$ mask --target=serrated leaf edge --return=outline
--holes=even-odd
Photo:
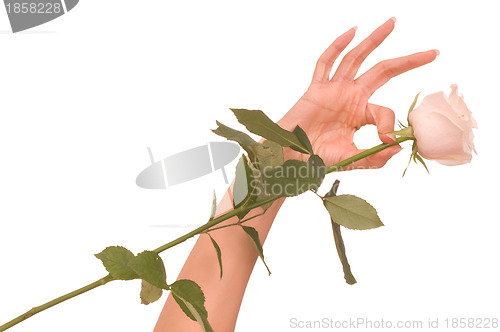
[[[349,227],[341,223],[337,222],[338,221],[335,217],[336,216],[331,216],[338,224],[343,226],[349,229],[358,230],[365,230],[372,229],[380,227],[384,225],[380,219],[376,210],[372,205],[365,200],[361,198],[354,195],[345,194],[347,195],[342,195],[329,197],[325,198],[324,203],[326,207],[326,204],[331,204],[348,211],[353,214],[357,215],[365,219],[366,219],[370,220],[365,216],[356,212],[357,211],[348,210],[337,204],[331,201],[332,199],[334,200],[338,198],[339,197],[353,197],[362,201],[367,204],[370,208],[374,210],[378,221],[381,224],[375,227],[365,228],[361,228]],[[330,212],[327,207],[328,212],[330,213]]]

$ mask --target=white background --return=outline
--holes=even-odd
[[[316,196],[307,194],[287,201],[280,212],[263,250],[273,274],[269,278],[261,262],[257,262],[241,308],[236,331],[294,331],[289,319],[310,320],[331,319],[420,320],[454,318],[499,318],[499,292],[498,141],[498,34],[500,30],[495,2],[427,1],[256,1],[81,1],[72,11],[58,19],[20,34],[11,34],[6,12],[0,8],[0,324],[34,307],[104,276],[107,272],[93,255],[109,245],[122,245],[136,252],[155,248],[183,234],[206,220],[214,187],[221,198],[225,188],[220,172],[163,191],[145,190],[135,186],[135,176],[150,163],[146,148],[150,146],[157,159],[219,139],[209,131],[217,120],[236,127],[229,107],[263,109],[274,121],[282,117],[307,88],[318,56],[337,36],[353,26],[360,26],[351,48],[393,15],[398,19],[394,33],[365,61],[360,73],[384,59],[436,48],[442,52],[435,62],[394,79],[372,96],[372,102],[391,107],[402,121],[416,93],[449,92],[449,85],[456,82],[479,125],[475,142],[479,154],[468,166],[448,167],[429,161],[430,176],[422,167],[412,164],[405,178],[400,178],[410,154],[409,145],[381,170],[346,172],[328,176],[322,191],[326,191],[336,177],[341,180],[339,192],[360,195],[375,206],[386,226],[372,231],[343,231],[347,252],[358,285],[345,285],[328,218]],[[112,283],[50,309],[16,326],[12,331],[152,331],[167,295],[149,307],[139,304],[139,281]],[[194,242],[190,241],[162,255],[166,265],[168,282],[173,282]],[[370,127],[355,137],[362,148],[378,144],[376,131]],[[231,177],[234,162],[226,167]]]

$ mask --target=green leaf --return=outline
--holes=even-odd
[[[223,271],[221,250],[218,244],[217,243],[209,233],[207,233],[209,236],[211,240],[216,252],[219,265],[220,269],[220,279],[222,279],[223,275]]]
[[[307,162],[308,167],[311,171],[312,178],[316,179],[316,181],[313,185],[311,189],[315,191],[317,190],[323,181],[326,174],[326,167],[322,159],[317,155],[312,154],[309,158]]]
[[[181,279],[172,284],[171,287],[172,296],[186,315],[191,319],[198,322],[204,332],[214,332],[208,321],[208,314],[204,305],[205,299],[204,295],[201,289],[193,280]]]
[[[251,137],[244,133],[226,126],[219,122],[217,122],[219,127],[212,131],[218,135],[224,137],[229,140],[236,141],[247,153],[251,162],[256,163],[259,169],[261,165],[265,167],[269,165],[276,166],[282,164],[283,162],[282,146],[272,141],[266,140],[261,144],[252,139]]]
[[[261,183],[260,181],[256,183],[255,194],[255,202],[257,203],[273,198],[277,198],[280,196],[274,196],[266,192],[262,182]],[[267,203],[260,206],[265,212],[271,205],[272,205],[274,201],[272,201]]]
[[[253,180],[253,172],[248,164],[247,158],[243,154],[236,167],[235,180],[233,186],[233,204],[235,208],[237,208],[246,202],[247,198],[249,198],[252,192],[255,183]],[[241,220],[244,216],[239,216]]]
[[[287,160],[283,165],[273,168],[269,171],[263,172],[263,176],[262,181],[263,189],[266,194],[278,197],[290,197],[298,195],[309,190],[316,190],[321,184],[325,175],[326,169],[323,162],[320,157],[315,155],[310,157],[310,162],[305,162],[297,160]]]
[[[289,147],[296,151],[308,154],[309,152],[308,148],[302,144],[295,134],[282,128],[275,123],[260,110],[231,109],[240,123],[244,125],[249,131],[260,136],[275,142],[284,147]]]
[[[163,291],[162,289],[155,286],[144,280],[142,280],[140,296],[141,300],[141,304],[147,305],[156,301],[160,298],[161,298]]]
[[[253,165],[249,163],[249,167],[253,170],[253,183],[252,194],[251,192],[252,197],[251,202],[258,203],[271,198],[278,198],[277,196],[275,197],[270,194],[266,192],[264,185],[262,176],[263,172],[267,169],[272,169],[272,166],[264,167],[262,171],[258,169]],[[272,201],[267,203],[259,206],[265,211],[271,206],[273,202]]]
[[[101,260],[104,266],[109,273],[115,278],[121,280],[130,280],[135,279],[140,277],[128,266],[129,261],[135,258],[134,254],[127,249],[123,247],[119,246],[113,246],[105,248],[101,253],[94,255]]]
[[[240,131],[228,127],[217,121],[218,128],[212,131],[216,134],[230,140],[237,142],[248,154],[250,160],[255,161],[256,159],[256,149],[261,146],[261,144],[252,139],[249,135]]]
[[[278,144],[269,140],[265,140],[262,144],[262,149],[257,149],[257,162],[249,165],[253,173],[252,192],[252,201],[257,203],[272,198],[273,196],[265,191],[264,185],[264,181],[262,178],[263,173],[283,164],[283,148]],[[271,206],[273,202],[270,202],[260,206],[265,211]]]
[[[293,132],[302,144],[307,149],[309,154],[314,154],[312,146],[310,141],[307,135],[303,129],[299,126],[297,125],[293,131]]]
[[[383,226],[383,224],[378,216],[376,211],[371,205],[361,198],[351,195],[339,195],[341,196],[325,197],[324,203],[332,219],[338,224],[350,229],[366,230]]]
[[[210,220],[211,220],[215,217],[217,206],[217,201],[216,197],[215,190],[214,191],[212,203],[210,216]]]
[[[265,140],[260,147],[256,147],[257,159],[256,165],[259,170],[264,171],[269,168],[279,166],[283,164],[283,150],[282,146],[274,142],[269,140]]]
[[[271,272],[268,267],[264,259],[263,249],[261,244],[257,230],[255,228],[247,226],[241,226],[246,233],[249,237],[253,246],[254,246],[257,251],[257,252],[265,266],[269,274],[270,276]]]
[[[152,251],[144,251],[139,254],[133,259],[129,261],[129,267],[134,270],[137,275],[144,280],[145,280],[154,286],[164,289],[170,289],[166,282],[166,273],[163,261],[158,254]]]

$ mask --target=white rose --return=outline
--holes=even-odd
[[[477,128],[476,122],[472,116],[471,111],[467,108],[462,95],[458,96],[458,89],[456,84],[451,85],[451,92],[448,98],[443,92],[436,93],[426,96],[419,105],[409,115],[409,122],[413,129],[413,134],[416,139],[418,152],[423,158],[436,161],[442,164],[450,166],[464,164],[470,162],[472,158],[472,151],[476,152],[473,141],[474,135],[471,128]]]

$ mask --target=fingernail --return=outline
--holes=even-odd
[[[392,20],[395,24],[397,21],[397,20],[395,16],[391,17],[390,20]]]
[[[390,153],[390,157],[394,156],[395,155],[400,152],[403,148],[398,145],[396,146],[394,146],[394,147]]]
[[[432,50],[435,51],[437,57],[438,56],[440,55],[440,51],[437,49]]]
[[[358,26],[356,26],[352,28],[355,32],[358,30]]]
[[[391,141],[392,142],[387,142],[381,141],[384,143],[391,143],[395,141],[396,139],[396,135],[394,134],[384,133],[378,132],[378,133],[380,136],[380,138],[385,137],[389,138]]]

